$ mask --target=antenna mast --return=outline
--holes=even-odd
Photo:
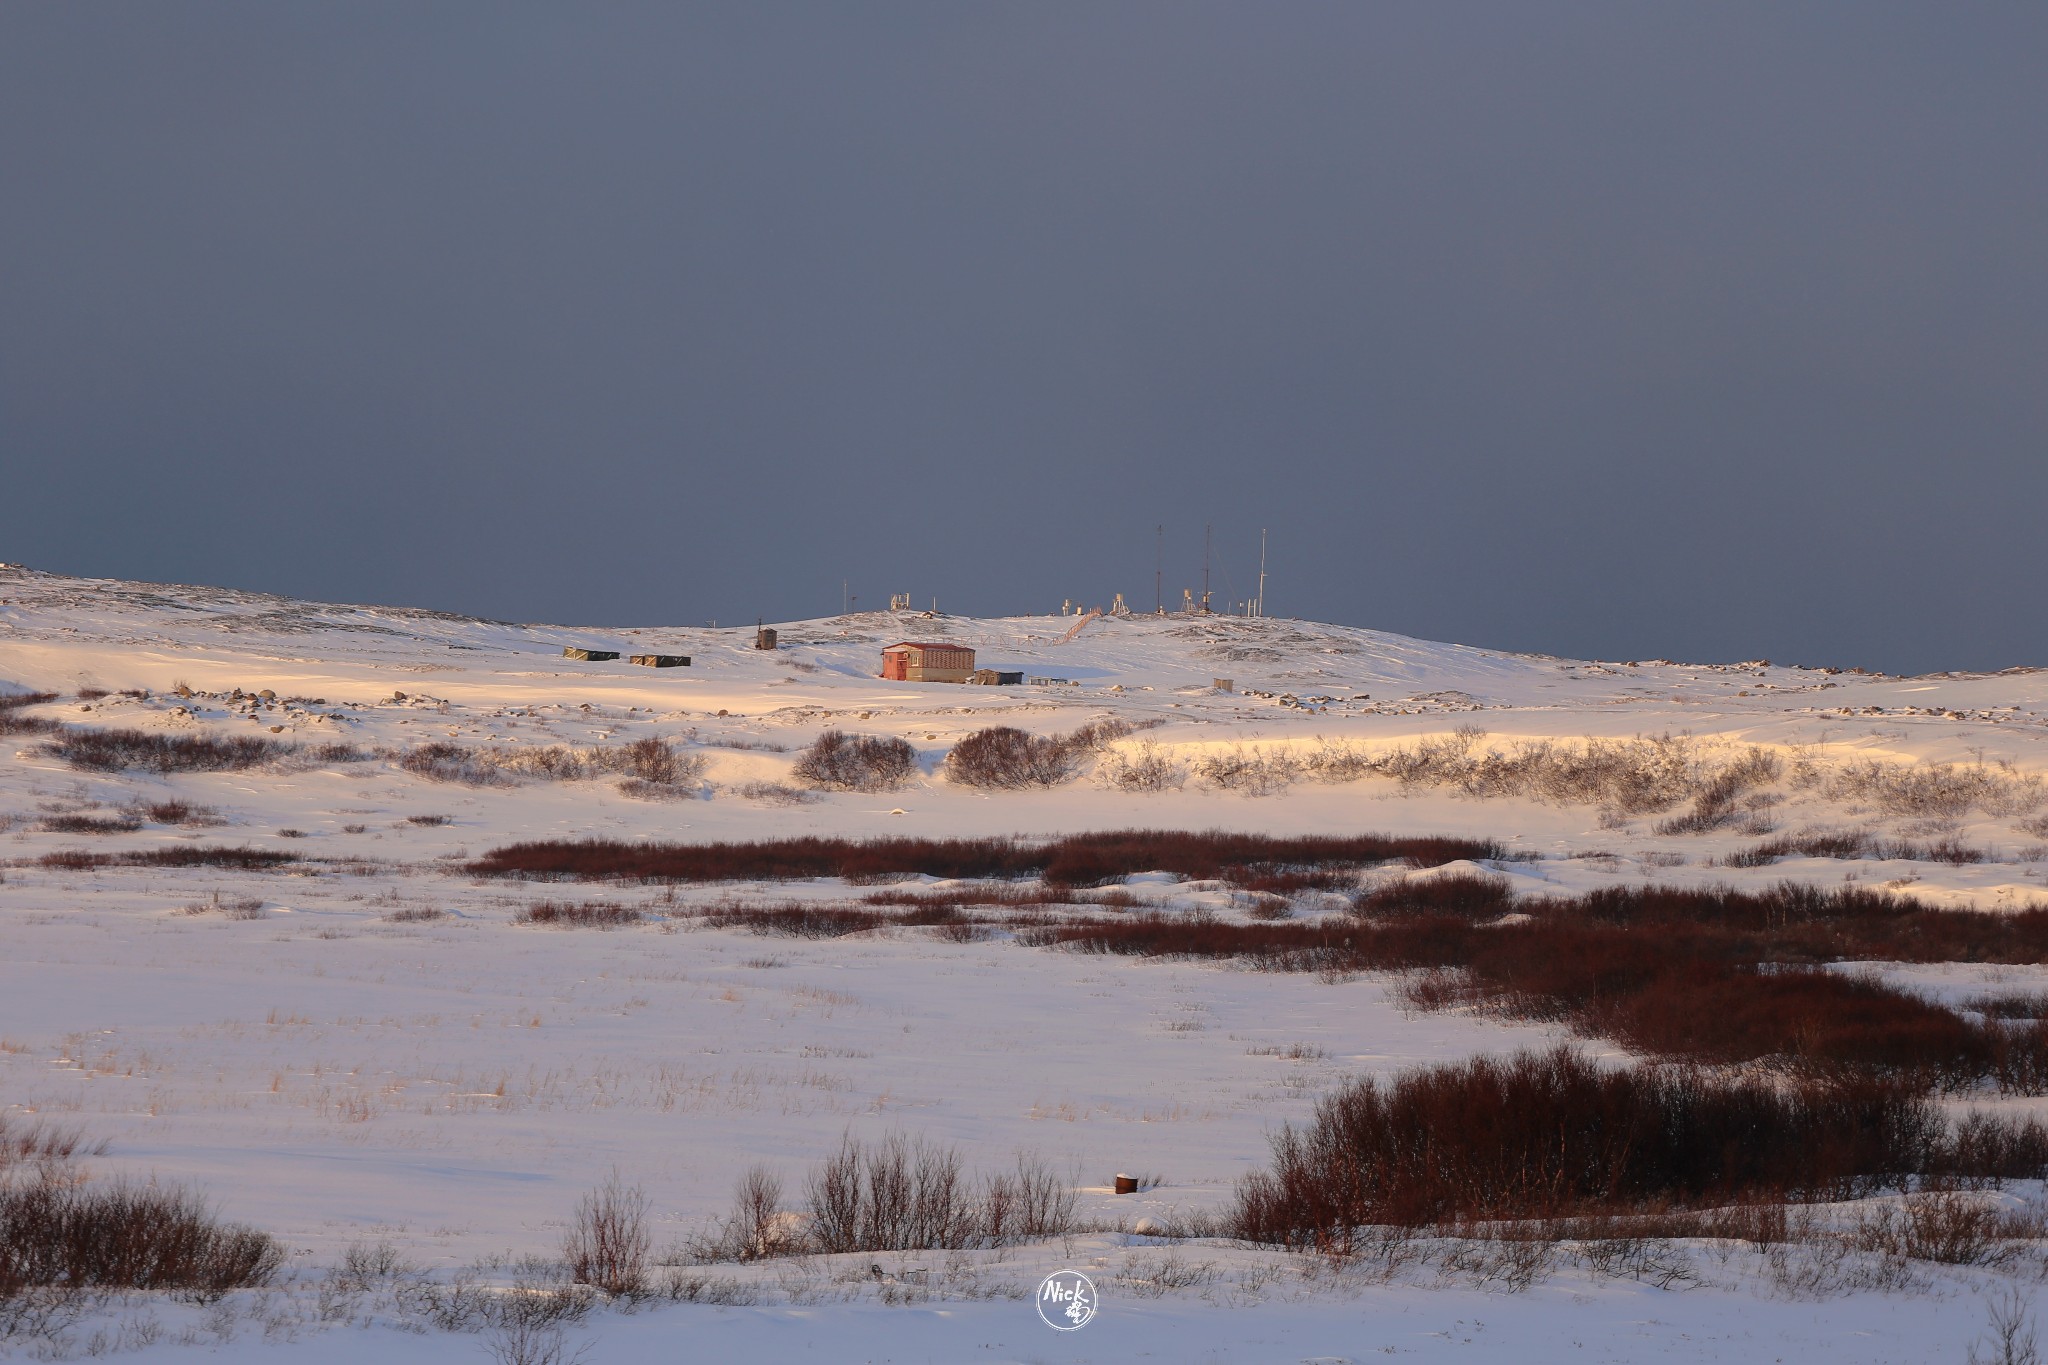
[[[1205,614],[1209,611],[1211,546],[1213,526],[1205,523],[1204,561],[1203,570],[1203,590],[1201,596],[1201,610]]]
[[[1254,612],[1255,616],[1264,617],[1264,587],[1266,575],[1266,551],[1267,531],[1262,527],[1259,579]]]

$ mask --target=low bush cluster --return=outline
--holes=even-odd
[[[266,1233],[217,1220],[203,1200],[187,1190],[116,1180],[100,1184],[42,1179],[0,1190],[0,1300],[39,1286],[73,1290],[170,1290],[209,1302],[234,1289],[270,1283],[284,1263],[283,1247]]]
[[[869,1144],[847,1135],[838,1151],[814,1168],[804,1183],[803,1217],[794,1218],[782,1206],[782,1183],[764,1168],[754,1167],[739,1181],[733,1211],[695,1249],[702,1260],[750,1260],[792,1254],[965,1249],[996,1246],[1061,1235],[1074,1229],[1077,1197],[1070,1185],[1038,1156],[1020,1152],[1009,1169],[974,1176],[956,1149],[897,1132]]]
[[[42,747],[78,769],[106,772],[140,770],[161,773],[242,771],[284,758],[297,751],[294,745],[262,737],[171,734],[123,729],[67,729]]]
[[[0,694],[0,736],[56,733],[64,728],[59,721],[21,714],[25,708],[58,700],[57,694],[44,692]]]
[[[1175,757],[1172,752],[1148,740],[1128,748],[1119,747],[1106,749],[1098,775],[1111,786],[1123,791],[1152,793],[1183,789],[1190,774],[1188,764]]]
[[[961,918],[956,908],[943,904],[922,905],[899,914],[861,908],[793,901],[774,904],[726,904],[707,908],[701,916],[704,923],[718,928],[743,928],[758,935],[821,939],[840,937],[888,927],[945,925],[959,922]]]
[[[1305,761],[1308,773],[1325,781],[1345,781],[1373,775],[1391,777],[1407,786],[1451,788],[1475,797],[1521,797],[1565,803],[1601,805],[1629,815],[1664,811],[1697,795],[1722,766],[1720,760],[1685,739],[1666,736],[1625,740],[1588,739],[1579,743],[1536,741],[1477,751],[1486,731],[1463,725],[1451,734],[1422,739],[1416,746],[1370,755],[1332,745]]]
[[[1764,750],[1752,748],[1705,777],[1693,798],[1690,810],[1659,823],[1656,832],[1667,835],[1706,833],[1733,825],[1743,818],[1745,810],[1757,809],[1749,804],[1738,805],[1739,799],[1775,781],[1780,775],[1781,765],[1776,756]]]
[[[407,750],[398,757],[398,765],[402,770],[433,781],[453,782],[473,786],[500,785],[506,780],[495,765],[479,761],[477,750],[444,741],[434,741]]]
[[[1568,1049],[1420,1068],[1387,1081],[1359,1080],[1323,1100],[1307,1127],[1285,1127],[1273,1140],[1273,1166],[1243,1181],[1230,1220],[1230,1233],[1245,1239],[1305,1249],[1348,1251],[1361,1229],[1724,1204],[1757,1198],[1835,1200],[1908,1185],[1915,1177],[1970,1179],[2038,1178],[2048,1171],[2048,1132],[2038,1121],[1971,1117],[1952,1124],[1935,1103],[1907,1087],[1867,1081],[1778,1083],[1654,1065],[1604,1069]]]
[[[567,903],[547,901],[522,906],[515,914],[514,923],[554,927],[611,929],[642,922],[645,917],[640,910],[612,902]]]
[[[300,861],[298,853],[241,846],[173,845],[166,847],[109,854],[75,850],[62,850],[45,855],[38,860],[39,865],[64,870],[90,870],[113,866],[190,868],[206,866],[246,870],[263,870]]]
[[[217,826],[227,823],[215,808],[176,799],[144,805],[141,812],[150,821],[163,825],[206,827]]]
[[[680,790],[701,782],[705,766],[703,758],[659,737],[645,737],[623,745],[577,747],[560,745],[471,747],[443,741],[428,742],[396,755],[400,769],[431,780],[481,787],[507,785],[521,780],[578,781],[623,776],[639,795],[670,789]]]
[[[1417,866],[1505,857],[1503,846],[1489,840],[1368,835],[1287,837],[1209,832],[1127,830],[1100,832],[1035,842],[1006,838],[849,840],[818,837],[696,845],[592,839],[531,841],[494,848],[467,866],[475,875],[669,882],[780,880],[837,877],[855,881],[907,874],[969,879],[1039,877],[1059,886],[1098,886],[1135,873],[1161,871],[1189,878],[1243,879],[1358,869],[1403,859]]]
[[[1066,735],[1041,737],[1004,725],[976,731],[960,740],[946,757],[945,771],[949,779],[976,788],[1012,790],[1058,786],[1076,775],[1087,758],[1131,733],[1133,727],[1119,720],[1096,721]]]
[[[0,1114],[0,1341],[20,1330],[34,1334],[74,1317],[92,1297],[118,1291],[166,1291],[201,1302],[213,1302],[234,1289],[270,1284],[284,1264],[284,1248],[266,1233],[219,1220],[201,1197],[187,1189],[121,1179],[90,1182],[75,1164],[79,1158],[104,1155],[106,1143],[88,1144],[76,1129],[21,1124]]]
[[[1989,1080],[2018,1093],[2048,1092],[2048,1022],[1958,1011],[1903,989],[1829,968],[1844,961],[2037,962],[2048,956],[2048,910],[2028,909],[1994,916],[1932,907],[1908,898],[1853,888],[1828,891],[1789,882],[1765,892],[1634,887],[1608,888],[1574,899],[1513,902],[1497,877],[1446,876],[1403,880],[1358,897],[1354,918],[1247,924],[1155,914],[1071,920],[1020,929],[1022,943],[1113,953],[1231,958],[1278,970],[1414,972],[1403,993],[1418,1008],[1472,1007],[1515,1017],[1564,1022],[1650,1055],[1724,1064],[1763,1062],[1801,1074],[1877,1077],[1960,1090]]]
[[[903,739],[850,735],[837,730],[826,730],[797,760],[794,770],[798,779],[814,787],[835,791],[878,792],[896,789],[916,773],[916,755],[912,747]]]
[[[1869,804],[1889,815],[1955,818],[1977,809],[1994,816],[2026,816],[2048,801],[2048,786],[2039,775],[2020,773],[2006,765],[1897,764],[1866,760],[1835,768],[1820,778],[1829,799]]]
[[[44,832],[87,835],[107,835],[137,832],[141,827],[142,821],[134,815],[97,816],[74,813],[48,816],[38,822],[38,828]]]
[[[1786,856],[1838,859],[1860,859],[1932,861],[1964,866],[1986,861],[1985,853],[1949,836],[1925,844],[1903,839],[1884,839],[1868,831],[1811,830],[1762,842],[1726,856],[1723,861],[1726,866],[1748,868],[1769,866]]]

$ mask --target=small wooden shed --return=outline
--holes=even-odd
[[[972,648],[948,643],[918,642],[903,642],[886,647],[882,652],[882,678],[886,680],[967,683],[975,672],[975,652]]]
[[[690,666],[691,660],[689,656],[684,656],[657,654],[635,654],[628,659],[631,664],[660,668]]]
[[[570,659],[585,661],[605,661],[618,660],[621,652],[570,646],[563,648],[563,656]]]

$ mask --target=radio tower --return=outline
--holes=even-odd
[[[1212,525],[1205,525],[1203,580],[1203,590],[1201,596],[1201,611],[1206,615],[1210,610],[1210,574]]]
[[[1264,603],[1263,594],[1266,575],[1266,547],[1267,531],[1262,527],[1259,577],[1254,616],[1264,617]]]

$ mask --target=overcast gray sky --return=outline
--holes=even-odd
[[[897,4],[8,3],[0,6],[0,557],[43,568],[588,623],[747,621],[837,612],[843,579],[868,607],[903,589],[962,613],[1056,610],[1062,597],[1152,606],[1156,524],[1166,525],[1166,592],[1199,584],[1203,524],[1216,526],[1218,600],[1251,593],[1260,527],[1271,527],[1269,609],[1485,645],[1600,657],[1750,658],[1915,670],[2047,663],[2043,519],[2048,490],[2048,5],[1940,3]]]

